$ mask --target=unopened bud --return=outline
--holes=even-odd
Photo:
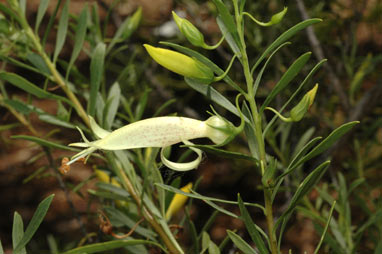
[[[310,107],[313,103],[318,87],[318,84],[316,84],[310,91],[306,93],[299,103],[290,111],[290,117],[292,120],[293,121],[300,121],[309,109]]]
[[[183,34],[192,45],[199,47],[203,47],[205,43],[203,34],[189,21],[186,19],[179,17],[174,11],[172,12],[174,20],[182,34]]]
[[[185,77],[193,78],[207,84],[213,82],[214,78],[214,74],[211,69],[204,64],[195,59],[188,56],[175,51],[170,50],[151,46],[145,43],[144,46],[150,55],[156,62],[169,70],[181,75]]]

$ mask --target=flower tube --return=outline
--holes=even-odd
[[[151,118],[135,122],[120,128],[112,132],[107,131],[98,126],[94,119],[90,117],[91,128],[94,133],[99,139],[91,142],[87,140],[82,131],[79,129],[84,142],[68,144],[69,146],[82,147],[86,149],[73,156],[70,161],[65,161],[62,166],[66,168],[77,160],[90,156],[95,150],[119,150],[139,148],[156,147],[165,148],[177,143],[183,142],[187,145],[193,144],[188,140],[199,138],[208,138],[217,145],[224,144],[230,141],[238,132],[237,128],[231,123],[220,116],[213,115],[205,121],[184,117],[168,116]],[[200,163],[202,154],[200,150],[196,148],[189,148],[197,153],[198,157],[195,161],[186,163],[177,163],[168,161],[164,156],[162,149],[161,158],[163,163],[167,166],[175,170],[183,171],[190,170],[197,167]]]

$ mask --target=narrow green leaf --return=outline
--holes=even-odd
[[[243,12],[246,0],[240,0],[240,7],[239,10],[240,8],[240,13]]]
[[[253,242],[255,243],[261,254],[268,254],[269,252],[260,234],[250,216],[248,212],[248,211],[244,205],[243,201],[240,196],[240,194],[238,194],[238,201],[241,215],[240,217],[244,222],[250,236]]]
[[[123,196],[117,195],[117,194],[106,191],[102,191],[90,189],[88,189],[88,193],[90,193],[90,194],[101,198],[113,200],[118,200],[128,202],[129,200],[129,199]]]
[[[219,76],[223,74],[225,72],[222,69],[210,60],[198,52],[188,48],[182,46],[177,44],[166,42],[159,42],[162,44],[173,48],[180,52],[181,52],[192,57],[193,57],[204,64],[208,67]],[[230,76],[226,75],[223,79],[226,83],[236,90],[243,94],[245,94],[244,90],[228,77]]]
[[[24,248],[29,241],[30,241],[40,225],[44,218],[47,212],[52,200],[54,196],[54,193],[46,198],[38,205],[37,209],[28,225],[22,238],[18,243],[15,249],[14,248],[14,252],[17,252]]]
[[[74,129],[77,127],[69,122],[62,120],[57,117],[56,116],[45,113],[42,114],[39,114],[39,119],[45,122],[55,125],[67,128]]]
[[[59,254],[59,252],[56,240],[53,235],[49,234],[47,237],[47,241],[49,246],[50,252],[52,254]]]
[[[320,240],[319,242],[315,249],[314,254],[317,254],[324,240],[330,223],[333,213],[336,203],[336,201],[334,201],[330,210],[328,219],[325,226],[323,233],[322,232]]]
[[[79,149],[63,145],[59,144],[46,140],[34,136],[20,135],[15,135],[10,137],[13,139],[21,139],[31,141],[43,146],[55,149],[65,150],[78,152],[79,150]]]
[[[24,233],[24,229],[22,217],[16,212],[15,211],[14,216],[12,230],[12,241],[13,249],[15,249],[18,244],[23,237]],[[26,249],[24,248],[20,248],[20,250],[16,251],[14,251],[14,254],[26,254]]]
[[[118,187],[112,184],[100,182],[99,182],[96,184],[99,189],[111,192],[117,195],[125,197],[130,197],[130,193],[120,187]]]
[[[34,111],[33,110],[33,109],[21,101],[17,100],[4,99],[4,103],[17,111],[22,114],[28,115],[29,114]]]
[[[305,156],[304,156],[298,164],[300,164],[307,161],[320,154],[329,148],[339,139],[357,124],[360,122],[358,121],[354,121],[352,122],[346,123],[342,125],[336,129],[326,138],[319,144],[310,152]]]
[[[168,107],[170,105],[176,102],[176,99],[174,98],[172,99],[171,99],[167,101],[157,108],[155,112],[152,117],[156,117],[160,115],[164,109]]]
[[[325,59],[323,59],[313,67],[311,71],[308,74],[303,81],[290,97],[286,103],[280,108],[279,112],[282,113],[282,112],[287,106],[290,102],[294,100],[294,99],[300,91],[308,82],[313,75],[327,60]],[[265,128],[263,134],[263,136],[264,138],[268,130],[276,120],[279,117],[275,116],[274,116],[270,122],[269,122]]]
[[[222,149],[220,149],[210,145],[199,145],[195,144],[197,145],[184,146],[187,147],[194,147],[199,149],[205,152],[208,152],[219,156],[220,157],[224,158],[237,159],[242,159],[258,163],[258,160],[252,157],[242,153],[238,152],[229,151]]]
[[[275,40],[273,42],[262,54],[256,62],[251,71],[253,74],[253,72],[258,66],[265,57],[277,47],[281,44],[283,43],[299,31],[311,25],[323,21],[320,19],[314,18],[316,19],[311,19],[305,20],[297,24],[282,34]]]
[[[105,108],[105,103],[103,98],[100,92],[97,93],[96,114],[96,118],[97,118],[100,125],[100,126],[104,126],[103,117],[104,112]]]
[[[134,114],[136,119],[139,120],[142,118],[144,111],[146,108],[148,100],[148,97],[151,91],[151,89],[145,89],[143,95],[141,95],[139,100],[135,109],[135,114]]]
[[[59,54],[61,51],[65,42],[68,28],[68,26],[69,12],[68,12],[70,0],[66,0],[62,10],[61,12],[61,16],[58,25],[57,36],[55,48],[54,53],[53,62],[55,63]]]
[[[318,141],[322,139],[322,137],[315,137],[306,144],[293,158],[290,163],[288,167],[283,174],[282,174],[278,177],[276,181],[283,178],[285,176],[289,174],[300,165],[299,162],[302,157],[306,155],[306,154]]]
[[[46,41],[56,20],[58,19],[57,14],[61,5],[62,0],[57,0],[59,1],[56,1],[55,7],[52,14],[50,16],[49,14],[49,19],[47,23],[45,30],[44,28],[44,33],[41,40],[41,44],[44,46],[46,45]]]
[[[203,231],[202,234],[202,249],[200,253],[202,254],[203,253],[208,249],[209,244],[210,240],[211,242],[209,234],[207,232]]]
[[[209,242],[208,250],[209,254],[220,254],[220,250],[218,246],[212,241]]]
[[[0,132],[4,132],[3,131],[12,129],[16,127],[18,127],[22,124],[18,123],[12,123],[10,124],[0,125]]]
[[[237,248],[241,250],[244,254],[258,254],[258,252],[256,251],[247,243],[238,235],[232,231],[231,230],[227,230],[228,235]]]
[[[344,248],[342,248],[336,240],[329,234],[327,234],[324,240],[326,245],[329,247],[331,252],[334,253],[344,253]],[[324,229],[321,225],[315,222],[313,222],[314,224],[314,228],[318,235],[320,235],[323,233]]]
[[[232,217],[234,218],[238,218],[239,217],[235,214],[217,205],[211,201],[209,200],[204,199],[203,201],[209,205],[216,210],[222,213]]]
[[[50,0],[41,0],[39,4],[39,8],[38,9],[36,21],[35,27],[35,31],[37,34],[38,29],[45,14],[49,4]]]
[[[169,185],[158,183],[154,184],[168,191],[179,194],[193,198],[199,199],[205,201],[211,201],[224,203],[229,204],[233,204],[237,205],[239,203],[236,201],[229,201],[227,200],[210,197],[204,196],[199,194],[193,190],[190,191],[193,193],[188,193],[184,192],[179,189],[173,187]],[[249,206],[253,206],[259,208],[263,211],[265,211],[264,207],[260,205],[252,203],[249,203],[245,202],[244,205]]]
[[[280,223],[286,224],[287,219],[289,216],[294,210],[297,205],[304,196],[309,193],[312,189],[319,181],[322,177],[326,171],[330,163],[330,161],[326,161],[320,165],[309,174],[303,181],[299,186],[292,198],[286,210],[279,218],[276,222],[276,224],[274,228],[275,231]]]
[[[5,61],[12,64],[17,66],[31,71],[42,75],[48,78],[50,77],[47,74],[47,73],[42,72],[38,69],[28,64],[26,64],[11,57],[3,56],[0,55],[0,60]]]
[[[124,239],[126,240],[116,240],[108,241],[100,243],[90,244],[67,251],[60,254],[82,254],[87,253],[87,254],[100,252],[107,251],[128,246],[137,245],[153,245],[158,247],[164,251],[166,253],[168,253],[161,245],[156,242],[152,241],[144,240]]]
[[[294,79],[304,66],[309,59],[311,55],[311,52],[307,52],[299,57],[288,69],[283,75],[276,85],[274,87],[271,92],[267,97],[262,105],[260,109],[260,112],[264,112],[263,111],[269,104],[274,98],[274,97],[284,89],[285,89],[290,82],[290,81]]]
[[[107,101],[105,106],[103,115],[104,119],[103,124],[104,128],[108,130],[111,129],[113,123],[116,115],[118,111],[118,109],[120,102],[120,97],[121,93],[120,86],[118,82],[115,82],[111,88],[110,89]]]
[[[197,91],[224,108],[230,112],[240,117],[240,114],[235,106],[225,97],[212,87],[213,86],[203,84],[198,81],[194,79],[185,78],[186,83],[192,88]],[[248,123],[249,119],[245,118]]]
[[[216,21],[222,33],[225,37],[226,42],[227,42],[231,49],[236,55],[240,57],[241,56],[241,52],[239,47],[233,36],[229,31],[229,30],[220,17],[218,17],[217,16]]]
[[[263,74],[270,61],[275,54],[276,53],[283,47],[291,44],[290,42],[286,42],[282,44],[272,52],[258,74],[254,83],[253,88],[254,94],[256,94],[257,90],[261,80]]]
[[[36,67],[44,76],[48,76],[51,75],[50,71],[48,67],[45,62],[41,56],[35,53],[32,52],[27,55],[27,57],[28,61],[32,63],[32,65]]]
[[[104,71],[105,52],[106,46],[103,42],[99,42],[94,50],[92,54],[90,66],[90,94],[88,106],[88,113],[89,115],[94,117],[95,115],[97,98],[97,94],[99,90],[101,83]]]
[[[33,95],[39,98],[44,98],[55,99],[67,102],[68,104],[72,105],[72,104],[67,98],[56,95],[48,92],[40,88],[24,78],[16,74],[7,72],[0,72],[0,79],[4,80],[21,89],[28,93]]]
[[[302,150],[304,146],[308,143],[312,136],[315,131],[315,129],[313,126],[306,131],[304,133],[300,138],[296,145],[295,146],[293,151],[292,158],[293,158]]]
[[[238,34],[237,28],[235,23],[234,18],[230,13],[227,7],[222,0],[213,0],[213,1],[217,8],[219,13],[218,18],[220,18],[222,22],[225,26],[229,33],[232,37],[237,46],[240,45],[240,40]],[[227,33],[225,36],[227,37]]]
[[[66,78],[65,79],[67,80],[71,68],[82,50],[87,30],[88,13],[88,9],[86,4],[85,6],[81,12],[79,17],[78,20],[75,33],[74,46],[67,70]]]

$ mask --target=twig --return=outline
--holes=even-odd
[[[345,112],[348,113],[350,108],[348,98],[345,93],[342,86],[340,81],[333,70],[332,66],[327,62],[324,66],[327,72],[329,78],[332,82],[334,88],[340,99],[340,102]],[[308,26],[306,29],[307,36],[312,49],[315,56],[319,61],[325,58],[324,52],[318,39],[312,27]],[[310,18],[307,12],[303,0],[296,0],[298,8],[303,20],[309,19]]]
[[[43,149],[46,154],[48,160],[49,166],[53,169],[54,173],[55,176],[58,182],[60,187],[63,191],[65,195],[67,201],[72,211],[73,215],[77,221],[80,227],[80,229],[82,233],[85,237],[87,236],[87,232],[83,223],[77,211],[69,194],[69,192],[55,164],[52,156],[50,152],[49,148],[43,146]]]

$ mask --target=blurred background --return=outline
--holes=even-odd
[[[313,128],[314,136],[325,136],[336,127],[348,121],[360,120],[361,124],[321,157],[311,164],[317,164],[327,157],[332,158],[332,165],[319,186],[334,198],[338,197],[339,171],[349,185],[356,179],[365,179],[364,184],[358,187],[349,198],[353,227],[361,227],[381,207],[382,169],[382,0],[376,0],[290,0],[286,1],[266,0],[247,0],[246,10],[259,20],[268,21],[272,15],[287,6],[288,12],[281,23],[269,28],[260,27],[247,19],[245,31],[249,56],[253,62],[266,47],[284,31],[299,22],[310,17],[320,17],[324,21],[299,33],[291,39],[292,45],[283,48],[274,57],[265,73],[258,92],[258,103],[263,100],[290,64],[299,56],[308,51],[312,51],[314,56],[308,63],[303,74],[299,76],[283,95],[277,96],[276,103],[281,106],[313,66],[321,59],[328,58],[327,63],[313,76],[313,83],[320,83],[317,97],[307,117],[301,122],[291,125],[284,124],[268,138],[269,147],[288,138],[284,151],[267,151],[280,157],[288,157],[296,143],[306,130]],[[56,150],[51,153],[52,157],[46,157],[42,148],[24,140],[10,139],[14,135],[31,134],[31,130],[19,125],[14,117],[4,107],[0,107],[0,235],[5,251],[11,244],[11,236],[13,212],[18,210],[27,224],[41,199],[52,193],[56,194],[47,217],[29,246],[31,253],[47,253],[49,238],[54,237],[60,246],[74,246],[79,239],[89,232],[99,232],[97,212],[99,202],[86,191],[94,187],[93,164],[75,165],[66,176],[58,176],[51,170],[52,162],[63,156],[71,156],[70,152]],[[214,44],[222,37],[215,20],[216,8],[212,2],[191,0],[103,0],[93,1],[71,0],[69,12],[77,16],[85,5],[97,4],[100,21],[106,24],[105,32],[111,37],[124,20],[141,5],[143,13],[141,24],[129,40],[120,43],[127,46],[108,67],[108,77],[123,75],[121,81],[122,93],[137,103],[141,100],[147,100],[144,117],[150,117],[158,107],[170,100],[174,102],[161,114],[176,114],[201,119],[208,117],[207,111],[211,102],[189,88],[181,77],[168,71],[155,63],[143,49],[142,44],[158,45],[158,41],[171,41],[194,49],[181,34],[172,19],[171,10],[191,21],[202,31],[208,44]],[[182,174],[182,184],[202,177],[197,191],[203,195],[235,200],[239,191],[244,201],[261,203],[263,198],[258,174],[246,162],[219,158],[208,153],[198,169]],[[294,253],[312,253],[320,237],[312,220],[299,212],[293,219],[285,236],[283,249],[284,253],[291,248]],[[42,121],[32,113],[30,119],[35,130],[44,136],[54,133],[54,139],[64,145],[79,139],[79,135],[70,129],[63,129],[57,132],[56,127]],[[212,239],[219,244],[226,235],[226,229],[236,229],[245,237],[246,231],[243,222],[218,214],[210,233]],[[225,70],[232,55],[228,46],[224,44],[215,51],[198,50]],[[276,198],[276,216],[286,205],[291,196],[289,188],[302,179],[306,172],[302,170],[287,180],[284,193]],[[191,215],[197,227],[203,225],[214,210],[202,202],[195,200],[192,205]],[[359,253],[372,253],[379,230],[364,231]],[[54,115],[61,109],[55,100],[33,100],[34,105]],[[89,57],[82,52],[76,63],[79,75],[89,76]],[[245,85],[240,65],[237,61],[228,75],[240,85]],[[27,0],[27,14],[31,24],[35,21],[39,0]],[[217,90],[234,99],[235,91],[223,83],[213,85]],[[43,34],[49,16],[54,11],[57,1],[50,1],[48,12],[39,30]],[[9,71],[16,72],[21,71],[37,84],[43,80],[39,77],[22,69],[7,67]],[[242,140],[238,140],[227,146],[229,150],[247,152]],[[68,60],[74,44],[68,39],[61,56]],[[47,53],[54,50],[55,34],[51,32],[46,44]],[[9,94],[28,101],[27,95],[16,89],[8,88]],[[259,210],[253,209],[252,215],[261,226],[266,224]],[[166,179],[172,179],[179,175],[164,169],[161,175]],[[218,112],[234,122],[238,119],[216,106]],[[314,203],[322,193],[315,189],[308,198]],[[186,231],[179,236],[183,245],[189,244]],[[238,213],[238,207],[226,205],[231,212]],[[270,119],[274,115],[270,114],[265,116]]]

